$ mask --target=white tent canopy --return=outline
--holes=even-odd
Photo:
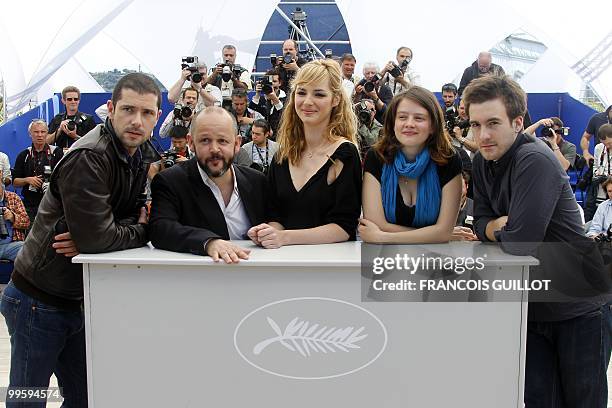
[[[180,58],[194,53],[210,65],[218,61],[223,44],[232,43],[238,47],[238,63],[246,67],[253,67],[261,37],[278,0],[255,1],[233,0],[204,3],[192,0],[180,0],[169,3],[163,0],[108,0],[104,2],[57,0],[53,2],[33,1],[5,4],[0,19],[0,76],[5,85],[9,115],[26,107],[30,99],[44,100],[68,84],[76,85],[84,92],[98,92],[102,90],[87,72],[129,67],[151,72],[168,88],[178,79]],[[345,21],[359,69],[364,62],[375,61],[381,65],[393,57],[398,46],[407,44],[414,52],[413,68],[420,74],[421,84],[433,90],[461,75],[463,69],[474,61],[479,51],[491,48],[508,35],[518,31],[525,31],[545,44],[549,49],[520,81],[527,92],[569,92],[577,97],[582,83],[570,67],[589,52],[610,30],[609,17],[612,13],[612,3],[608,0],[589,0],[581,3],[582,7],[551,1],[536,2],[524,0],[497,3],[478,0],[453,1],[441,0],[425,4],[380,0],[375,3],[355,0],[336,0]],[[605,101],[612,102],[612,68],[608,68],[592,86]]]

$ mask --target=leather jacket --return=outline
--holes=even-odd
[[[160,159],[159,155],[148,141],[130,158],[113,130],[111,122],[108,118],[104,125],[99,125],[75,143],[55,168],[51,176],[50,187],[42,199],[36,219],[23,247],[16,259],[12,279],[17,288],[42,302],[58,307],[72,309],[83,300],[83,276],[81,264],[71,264],[71,259],[56,253],[52,246],[55,234],[70,231],[71,237],[80,253],[101,253],[143,246],[148,242],[147,226],[137,223],[140,209],[137,200],[145,188],[148,169],[151,163]]]

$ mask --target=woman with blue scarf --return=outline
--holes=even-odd
[[[450,139],[445,130],[442,111],[434,95],[425,88],[414,86],[394,97],[388,108],[381,139],[367,154],[364,166],[363,193],[363,217],[360,221],[359,232],[364,242],[377,243],[434,243],[447,242],[453,238],[453,232],[459,209],[462,185],[461,176],[461,159],[452,146]]]

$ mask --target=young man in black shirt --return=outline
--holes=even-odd
[[[82,136],[86,134],[96,126],[93,117],[78,110],[80,102],[80,90],[73,86],[67,86],[62,91],[62,103],[66,106],[66,111],[55,116],[49,125],[47,140],[47,144],[52,144],[64,149],[69,147]]]
[[[530,276],[547,273],[552,285],[569,294],[566,289],[575,290],[568,282],[582,284],[581,278],[592,278],[605,270],[594,242],[585,237],[579,212],[567,175],[552,152],[545,143],[522,132],[526,101],[525,94],[518,84],[507,77],[489,76],[473,80],[465,89],[464,97],[472,129],[480,150],[473,159],[474,214],[476,234],[481,241],[498,241],[504,251],[519,255],[535,255],[540,261],[539,268],[530,271]],[[560,302],[556,299],[540,298],[546,302],[532,302],[534,294],[530,293],[527,336],[525,391],[525,407],[590,407],[605,408],[607,404],[606,372],[610,356],[612,331],[609,284],[602,285],[601,292],[568,302]],[[597,268],[587,269],[591,260]]]

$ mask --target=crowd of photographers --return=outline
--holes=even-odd
[[[175,106],[164,118],[159,131],[159,137],[172,139],[170,149],[160,152],[162,159],[152,165],[149,171],[149,181],[160,171],[193,157],[187,142],[188,129],[195,114],[208,106],[220,106],[229,111],[235,119],[243,147],[235,159],[237,163],[266,171],[278,147],[275,141],[292,78],[307,61],[300,55],[297,41],[290,39],[283,42],[281,54],[270,54],[271,69],[253,81],[248,70],[236,63],[236,46],[226,44],[221,51],[223,60],[210,68],[196,56],[183,57],[180,66],[180,76],[168,91],[168,101]],[[538,135],[553,151],[563,169],[579,173],[578,187],[585,191],[584,215],[589,236],[605,239],[612,221],[612,191],[608,193],[605,186],[611,185],[612,111],[610,107],[605,111],[592,117],[586,128],[581,143],[583,156],[577,155],[576,146],[565,139],[569,131],[560,118],[543,118],[532,124],[528,112],[524,119],[525,134]],[[21,187],[21,202],[32,225],[54,166],[73,143],[95,127],[93,116],[79,111],[80,91],[72,85],[62,90],[62,100],[66,110],[53,118],[48,125],[44,120],[34,120],[28,128],[33,143],[16,157],[14,168],[10,168],[9,159],[4,153],[0,153],[4,186]],[[344,90],[352,100],[358,124],[357,138],[362,156],[378,141],[387,107],[395,95],[419,83],[419,75],[409,66],[414,56],[410,48],[402,46],[397,50],[395,58],[380,66],[375,62],[364,62],[362,75],[355,73],[356,57],[348,53],[337,58],[327,49],[324,57],[336,59],[341,69]],[[472,133],[461,95],[463,90],[473,79],[487,75],[504,75],[503,67],[492,63],[491,53],[481,52],[475,62],[465,69],[458,88],[453,82],[441,86],[442,104],[447,132],[462,161],[464,177],[467,185],[467,197],[472,198],[471,178],[472,159],[478,148]],[[588,150],[589,140],[593,135],[598,142],[592,156]],[[107,115],[106,104],[96,109],[96,115],[105,120]],[[12,232],[11,217],[5,212],[5,223]],[[4,228],[0,225],[0,240],[4,235]],[[14,255],[0,255],[8,259],[14,259]]]

